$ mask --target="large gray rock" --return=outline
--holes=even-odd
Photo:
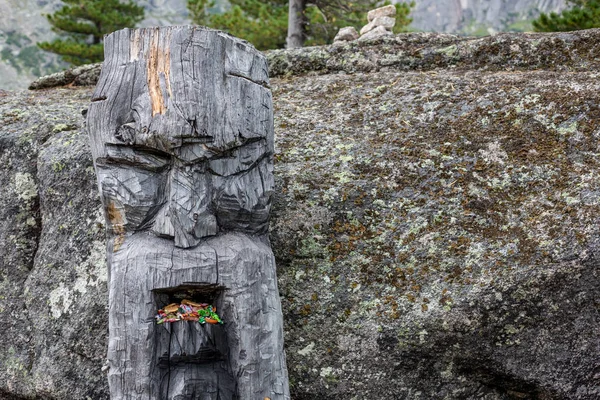
[[[341,28],[337,34],[334,39],[334,44],[335,42],[346,41],[350,41],[355,40],[359,38],[359,34],[354,27],[343,27],[345,28]]]
[[[44,92],[3,92],[0,96],[0,118],[2,125],[0,136],[0,159],[3,167],[0,175],[2,196],[0,239],[0,318],[4,322],[0,350],[0,397],[10,398],[103,398],[106,392],[106,376],[102,371],[106,350],[106,291],[107,271],[105,263],[104,229],[87,137],[83,130],[81,112],[87,105],[91,92],[87,89],[60,89]]]
[[[35,80],[29,85],[29,89],[32,90],[42,89],[68,85],[79,86],[94,86],[98,80],[101,71],[102,63],[95,64],[89,64],[71,68],[49,75],[44,76]]]
[[[290,50],[274,50],[268,52],[271,76],[282,76],[312,73],[350,73],[400,70],[405,71],[417,70],[426,71],[440,69],[451,69],[498,71],[508,70],[512,71],[538,69],[566,72],[570,70],[583,71],[600,67],[600,59],[594,55],[600,53],[599,29],[551,34],[545,33],[501,34],[480,38],[431,33],[418,33],[391,35],[372,40],[351,42],[334,46],[308,47]]]
[[[598,321],[600,249],[600,176],[597,117],[600,100],[597,76],[600,33],[594,30],[556,35],[504,35],[474,40],[445,35],[421,34],[269,54],[271,72],[282,79],[271,79],[275,109],[275,191],[270,240],[277,260],[292,399],[597,399],[600,395]],[[91,89],[74,88],[0,94],[2,184],[1,318],[6,321],[0,349],[0,391],[14,398],[107,398],[106,375],[102,370],[106,346],[106,292],[102,220],[80,111],[89,99]]]
[[[369,24],[378,18],[385,17],[389,17],[394,18],[396,15],[396,9],[394,5],[389,5],[381,7],[374,9],[368,12],[367,17]]]
[[[366,25],[360,30],[360,34],[363,35],[372,31],[378,28],[381,28],[385,30],[391,31],[395,24],[395,18],[391,17],[381,16],[383,17],[378,17],[373,20]]]
[[[363,41],[368,40],[373,40],[386,36],[392,35],[392,32],[387,29],[383,26],[378,26],[374,28],[369,30],[360,37],[359,40]]]

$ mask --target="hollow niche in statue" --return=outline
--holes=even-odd
[[[273,119],[266,58],[249,44],[218,31],[196,27],[165,27],[118,31],[105,38],[105,63],[86,118],[100,191],[107,222],[109,279],[109,382],[111,399],[289,399],[283,340],[282,317],[273,255],[267,235],[273,181]],[[157,310],[184,301],[190,304],[212,304],[224,324],[205,324],[190,320],[157,324]]]

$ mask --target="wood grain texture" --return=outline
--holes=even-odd
[[[282,318],[274,259],[267,236],[273,180],[273,128],[272,105],[266,58],[249,44],[218,31],[196,27],[163,27],[118,31],[105,38],[105,63],[90,106],[87,121],[100,192],[106,215],[108,237],[107,256],[109,268],[109,382],[112,399],[290,399],[283,346]],[[184,298],[214,303],[225,324],[214,326],[185,321],[157,326],[153,318],[159,308]]]

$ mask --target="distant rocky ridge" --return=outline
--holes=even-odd
[[[530,21],[538,16],[540,12],[560,11],[566,7],[566,0],[426,0],[416,0],[416,6],[411,15],[414,20],[412,25],[416,30],[442,32],[480,36],[505,31],[531,31]],[[409,0],[397,0],[397,2],[409,2]]]
[[[35,43],[51,38],[53,34],[48,23],[42,14],[49,14],[61,7],[61,0],[2,0],[0,4],[0,88],[7,89],[25,88],[29,82],[40,76],[55,72],[65,67],[55,56],[38,49]],[[416,30],[475,35],[483,35],[506,30],[517,31],[530,29],[529,21],[542,12],[556,11],[565,7],[565,0],[416,0],[416,6],[412,12],[413,22],[412,27]],[[189,23],[185,0],[141,0],[137,2],[145,7],[148,16],[140,26],[172,25]],[[224,1],[217,1],[222,5]]]

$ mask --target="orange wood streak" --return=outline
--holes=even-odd
[[[161,86],[161,75],[165,82],[168,95],[172,97],[170,82],[170,52],[169,43],[170,39],[167,35],[161,42],[158,29],[156,29],[152,37],[147,57],[147,69],[148,85],[153,117],[158,114],[164,114],[167,109]]]
[[[110,202],[107,207],[106,213],[111,224],[112,231],[114,232],[115,236],[113,244],[113,251],[115,252],[119,250],[123,243],[125,239],[125,228],[124,219],[121,212],[113,202]]]

